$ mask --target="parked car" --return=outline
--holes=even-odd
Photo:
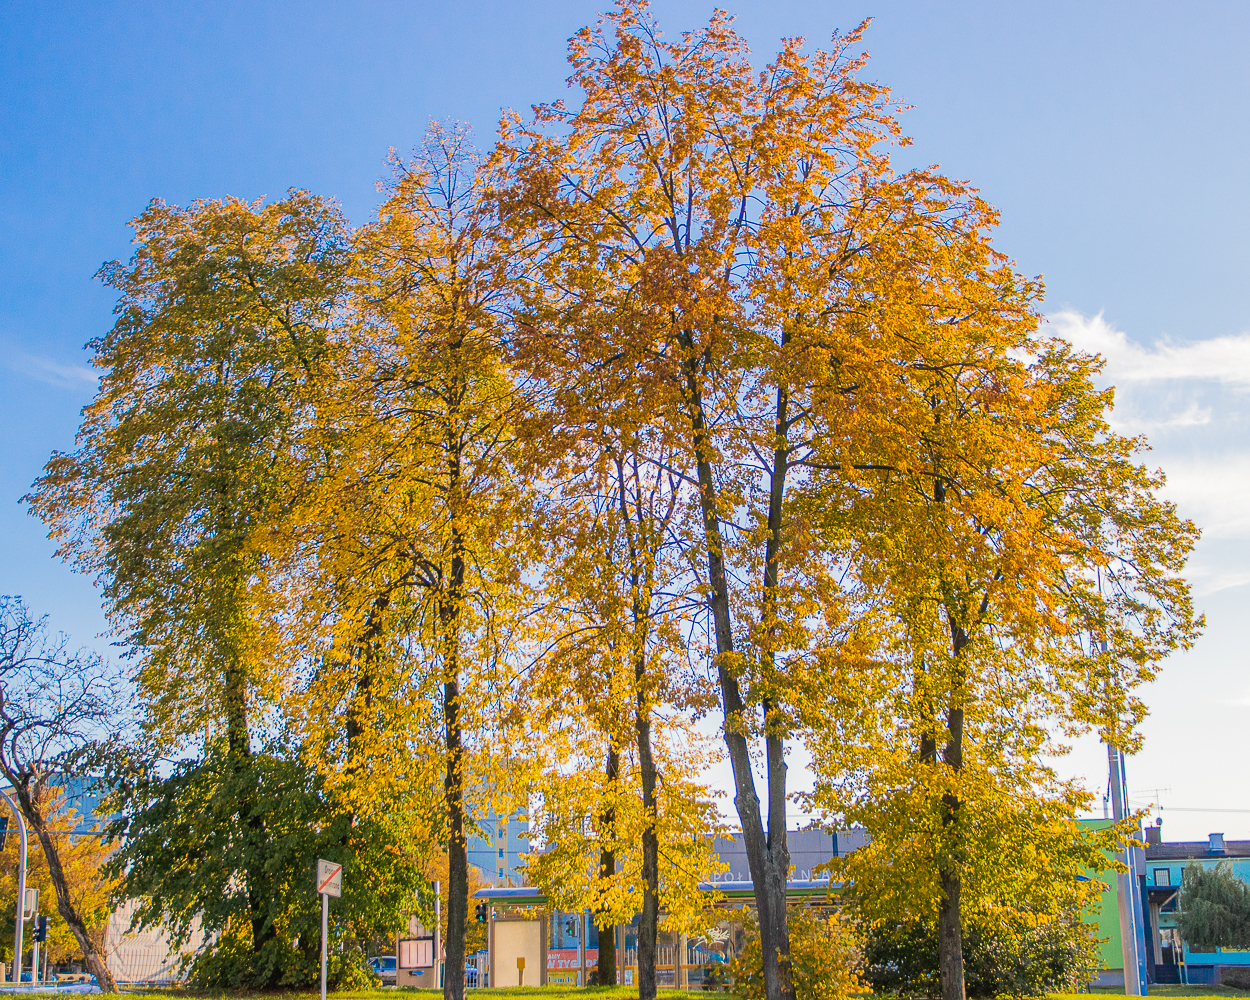
[[[397,961],[395,956],[378,956],[368,959],[368,963],[372,970],[374,975],[379,978],[384,985],[395,985],[397,981]]]
[[[465,975],[465,983],[467,988],[478,988],[490,986],[486,959],[488,954],[487,950],[480,950],[477,952],[466,956]]]

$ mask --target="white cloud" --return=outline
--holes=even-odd
[[[1168,480],[1162,491],[1164,496],[1176,503],[1181,515],[1192,518],[1203,531],[1204,538],[1250,538],[1250,463],[1250,454],[1238,453],[1212,457],[1169,457],[1162,464]]]
[[[1250,389],[1250,334],[1219,337],[1176,345],[1166,340],[1157,341],[1152,348],[1144,347],[1107,323],[1101,313],[1093,317],[1087,317],[1075,311],[1065,310],[1047,316],[1047,321],[1053,333],[1069,341],[1082,350],[1103,355],[1107,362],[1104,375],[1110,384],[1170,380],[1206,380]]]
[[[19,352],[10,353],[7,366],[12,370],[50,385],[63,387],[70,386],[74,387],[88,385],[93,386],[98,382],[99,372],[92,367],[77,365],[65,365],[47,358],[29,355]]]
[[[1208,406],[1201,406],[1196,402],[1191,402],[1186,410],[1176,415],[1154,420],[1141,418],[1135,414],[1113,413],[1109,421],[1112,429],[1124,434],[1136,434],[1148,432],[1204,426],[1212,423],[1212,409]]]
[[[1196,403],[1192,403],[1187,410],[1175,417],[1163,422],[1163,426],[1172,427],[1182,427],[1201,426],[1211,423],[1212,412],[1210,407],[1201,407]]]

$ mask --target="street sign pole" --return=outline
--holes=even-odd
[[[321,991],[321,1000],[326,1000],[327,990],[327,952],[328,930],[328,894],[323,892],[321,896],[322,900],[321,955],[320,985]]]
[[[434,885],[435,919],[434,924],[434,940],[435,986],[441,988],[443,985],[443,977],[445,973],[442,958],[441,923],[441,883],[435,880]]]
[[[328,933],[328,900],[330,896],[341,897],[342,864],[318,859],[317,867],[316,888],[322,899],[321,964],[321,1000],[326,1000],[327,986]]]

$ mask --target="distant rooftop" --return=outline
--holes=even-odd
[[[1145,851],[1146,861],[1187,860],[1250,857],[1250,840],[1226,840],[1221,833],[1211,833],[1207,840],[1199,841],[1169,842],[1160,842],[1148,841]]]

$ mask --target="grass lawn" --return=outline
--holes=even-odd
[[[513,987],[470,989],[466,994],[473,1000],[500,1000],[526,997],[544,1000],[629,1000],[637,997],[637,987],[590,987],[547,986],[543,987]],[[260,993],[222,991],[194,991],[182,989],[137,989],[124,991],[132,996],[181,1000],[276,1000],[319,1000],[319,991]],[[404,987],[335,992],[331,994],[336,1000],[380,1000],[401,995],[417,1000],[435,1000],[442,996],[441,990]],[[1181,998],[1249,997],[1250,993],[1225,986],[1160,986],[1150,987],[1150,997]],[[1080,1000],[1093,994],[1124,995],[1122,987],[1094,987],[1086,994],[1051,994],[1046,1000]],[[686,992],[661,987],[661,994],[675,995]],[[699,991],[689,991],[692,1000],[701,995]]]
[[[1150,985],[1149,990],[1149,997],[1183,997],[1187,998],[1210,997],[1245,997],[1250,996],[1247,991],[1239,990],[1229,986],[1193,986],[1171,985]],[[1052,1000],[1071,1000],[1075,997],[1093,994],[1106,994],[1124,996],[1123,987],[1107,986],[1105,987],[1091,987],[1088,994],[1051,995]]]
[[[467,989],[466,996],[475,1000],[500,1000],[525,997],[544,1000],[628,1000],[638,997],[637,987],[624,986],[610,987],[578,987],[564,986],[518,987]],[[319,1000],[319,990],[264,993],[201,990],[197,991],[176,988],[162,989],[135,988],[123,990],[128,995],[165,1000],[274,1000]],[[407,997],[413,1000],[435,1000],[442,997],[441,989],[404,987],[398,988],[391,987],[354,991],[331,991],[329,995],[338,1000],[383,1000],[388,997]],[[676,993],[676,990],[661,990],[666,993]]]

